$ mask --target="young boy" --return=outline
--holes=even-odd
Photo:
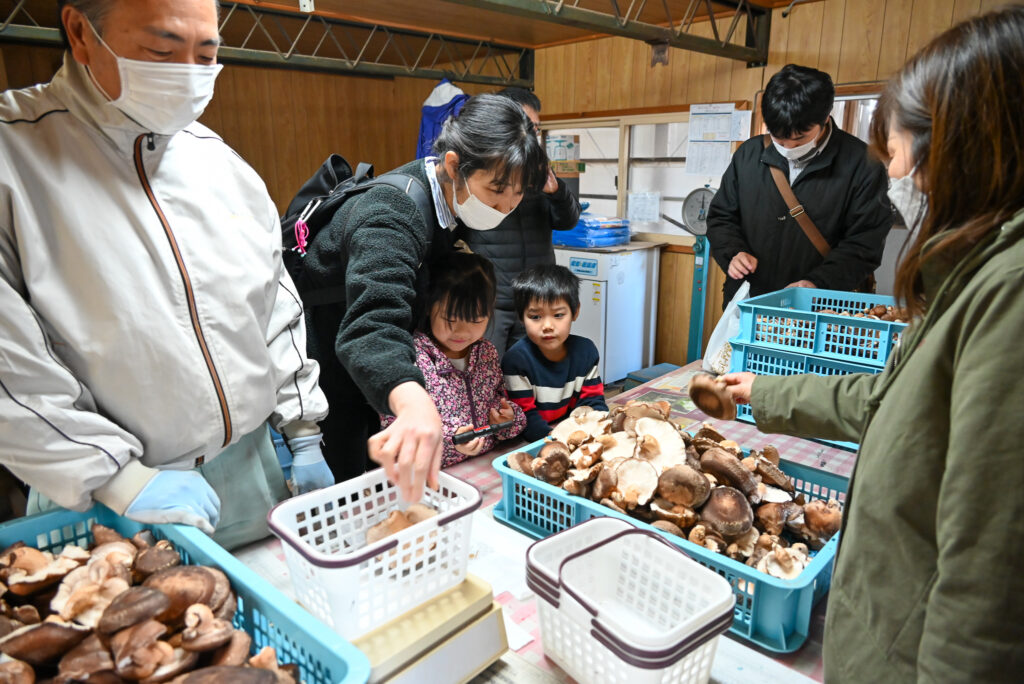
[[[507,350],[502,360],[502,372],[510,398],[524,410],[528,424],[522,435],[527,441],[535,441],[549,434],[552,423],[562,419],[577,405],[586,405],[598,410],[608,410],[604,398],[603,384],[598,372],[599,353],[592,340],[570,334],[571,325],[580,312],[579,279],[565,267],[545,264],[528,268],[513,280],[513,292],[516,314],[524,325],[527,335]]]

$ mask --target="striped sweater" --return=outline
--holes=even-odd
[[[577,405],[586,405],[598,410],[607,410],[602,381],[598,372],[599,353],[591,340],[571,334],[565,342],[568,354],[561,362],[550,362],[528,338],[524,338],[507,350],[502,360],[502,371],[510,399],[522,408],[527,418],[527,426],[521,436],[529,441],[535,441],[549,434],[552,422],[560,420]]]

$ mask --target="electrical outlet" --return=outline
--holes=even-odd
[[[299,9],[304,12],[313,12],[315,9],[314,4],[314,0],[299,0]]]

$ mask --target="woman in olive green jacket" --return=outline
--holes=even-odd
[[[896,293],[915,316],[885,371],[879,375],[760,377],[742,373],[725,376],[737,401],[750,402],[759,430],[859,442],[861,446],[849,491],[827,615],[824,649],[827,682],[1018,682],[1024,677],[1024,352],[1024,247],[1024,115],[1024,5],[970,19],[933,40],[891,80],[875,114],[874,145],[889,158],[890,196],[913,233],[897,272]]]

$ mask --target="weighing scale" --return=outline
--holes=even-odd
[[[687,363],[701,358],[707,282],[708,276],[707,260],[709,256],[709,245],[706,238],[707,228],[707,215],[710,203],[716,192],[708,183],[704,187],[696,189],[689,193],[684,200],[681,213],[682,223],[664,214],[660,215],[663,219],[687,231],[695,237],[694,248],[695,262],[691,306],[691,316],[688,340]]]

